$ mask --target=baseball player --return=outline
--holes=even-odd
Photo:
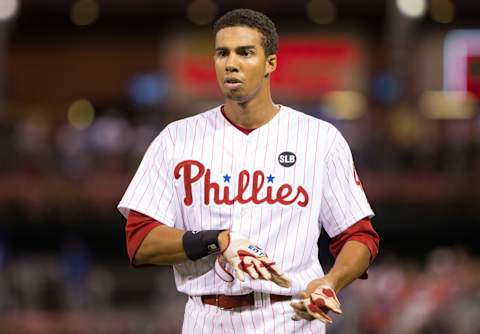
[[[328,312],[343,313],[336,294],[352,281],[363,275],[378,251],[379,239],[369,220],[373,215],[356,172],[348,144],[336,128],[329,124],[288,107],[273,103],[270,92],[270,77],[276,68],[278,38],[274,24],[263,14],[251,10],[239,9],[228,12],[214,24],[215,46],[214,63],[219,85],[225,97],[225,104],[195,116],[170,123],[151,144],[118,207],[126,219],[127,249],[132,265],[173,265],[176,284],[179,291],[189,296],[184,315],[183,333],[325,333],[325,323],[333,322]],[[336,258],[333,268],[325,274],[319,262],[317,244],[322,225],[333,240],[329,247]]]

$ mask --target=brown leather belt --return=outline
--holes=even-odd
[[[205,304],[216,306],[222,309],[229,309],[246,306],[255,306],[254,292],[244,295],[205,295],[201,296],[201,301]],[[281,301],[291,300],[291,296],[282,295],[270,294],[270,303],[273,303]]]

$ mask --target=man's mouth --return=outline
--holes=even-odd
[[[224,81],[225,86],[229,88],[230,89],[238,89],[243,83],[242,81],[236,78],[226,78]]]

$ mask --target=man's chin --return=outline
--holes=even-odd
[[[247,100],[247,97],[244,95],[237,92],[228,92],[227,91],[226,96],[228,99],[239,103],[244,102]]]

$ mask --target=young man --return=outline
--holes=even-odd
[[[178,290],[190,296],[186,306],[183,333],[270,333],[279,330],[289,333],[323,333],[331,319],[327,312],[342,313],[336,293],[365,272],[378,251],[378,237],[369,220],[373,215],[355,170],[349,147],[343,137],[332,125],[273,102],[270,93],[270,77],[276,68],[278,38],[274,24],[262,13],[241,9],[228,12],[216,22],[214,63],[219,85],[225,97],[225,104],[203,113],[168,125],[152,143],[119,205],[119,209],[127,218],[127,247],[132,264],[173,265]],[[333,240],[330,249],[337,257],[333,268],[325,275],[319,263],[317,243],[322,225]],[[292,296],[301,296],[294,302]]]

